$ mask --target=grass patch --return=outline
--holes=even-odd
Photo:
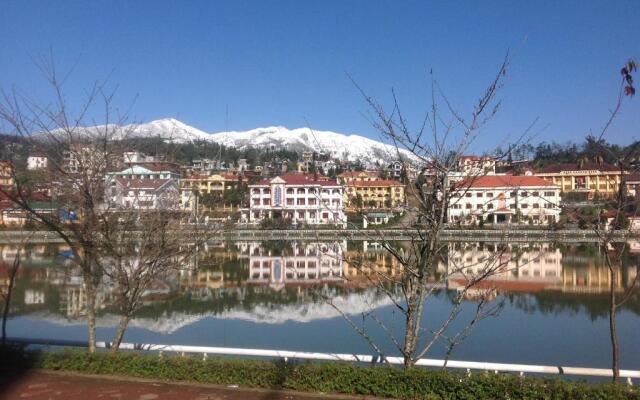
[[[0,365],[5,368],[35,368],[96,374],[103,374],[176,381],[187,381],[223,385],[232,384],[249,387],[363,395],[409,399],[467,399],[471,400],[498,399],[581,399],[587,400],[624,399],[640,399],[640,390],[626,385],[594,384],[583,382],[569,382],[558,379],[524,378],[507,374],[489,374],[475,373],[470,376],[446,371],[431,371],[419,368],[408,370],[384,366],[362,367],[346,363],[287,363],[280,361],[263,361],[217,358],[210,358],[148,355],[124,352],[113,355],[105,353],[89,354],[83,351],[37,352],[0,351]]]

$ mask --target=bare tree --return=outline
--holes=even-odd
[[[483,167],[486,160],[496,160],[496,156],[480,157],[461,175],[460,170],[461,161],[479,136],[483,134],[486,125],[500,108],[499,92],[503,85],[510,59],[508,53],[494,76],[476,103],[468,117],[461,114],[455,109],[436,81],[432,77],[431,104],[417,129],[412,129],[406,120],[396,94],[392,90],[392,104],[389,110],[354,83],[363,96],[371,111],[370,121],[382,139],[393,144],[397,152],[392,156],[408,165],[412,164],[421,170],[418,180],[406,184],[407,202],[405,209],[408,216],[398,226],[409,239],[399,244],[382,229],[367,230],[371,240],[379,243],[393,259],[399,269],[394,273],[378,269],[365,258],[359,256],[347,258],[347,262],[387,295],[404,320],[403,333],[396,333],[371,311],[367,315],[390,339],[403,357],[405,367],[410,367],[432,350],[436,343],[444,342],[448,359],[455,347],[465,339],[480,320],[496,314],[501,309],[501,302],[494,301],[495,291],[488,285],[484,285],[492,276],[505,270],[509,261],[504,258],[505,246],[498,246],[491,256],[476,265],[458,263],[448,257],[449,245],[443,238],[442,231],[453,221],[449,214],[452,205],[460,204],[476,183],[490,172]],[[458,281],[456,292],[451,301],[451,307],[444,319],[431,326],[424,326],[428,299],[450,284],[454,278]],[[363,326],[358,324],[343,310],[338,310],[381,357],[386,358],[380,346]],[[462,329],[452,333],[454,321],[459,318],[467,299],[476,300],[475,312]],[[468,215],[482,224],[487,216],[495,211],[490,209],[496,199],[489,199],[483,207]],[[517,180],[506,180],[504,185],[516,193],[520,188]],[[517,140],[523,140],[528,131]]]
[[[621,70],[621,82],[615,106],[611,111],[595,142],[600,150],[598,156],[601,161],[604,157],[617,159],[617,167],[620,173],[620,181],[617,192],[608,203],[608,210],[600,215],[599,220],[594,222],[594,229],[597,235],[604,254],[604,258],[609,274],[610,285],[609,290],[609,333],[611,345],[611,365],[614,383],[619,382],[620,372],[620,349],[617,330],[617,312],[628,300],[637,295],[640,284],[640,277],[637,271],[635,275],[626,285],[622,293],[618,294],[617,286],[627,251],[627,241],[637,232],[637,228],[631,226],[630,221],[636,218],[640,209],[638,188],[636,187],[633,193],[629,193],[626,182],[629,177],[639,172],[634,163],[640,154],[640,142],[630,145],[623,154],[613,154],[610,149],[603,144],[603,139],[619,114],[621,110],[625,97],[632,97],[635,93],[632,74],[636,71],[636,62],[630,59]]]
[[[120,318],[111,346],[111,352],[118,350],[130,321],[141,305],[147,290],[152,289],[154,282],[159,282],[171,272],[186,268],[189,263],[211,232],[199,230],[197,226],[181,223],[177,212],[172,212],[162,209],[144,210],[133,208],[126,208],[106,216],[109,220],[102,224],[104,244],[101,248],[101,255],[105,261],[105,274],[112,285],[116,306],[119,312]]]
[[[46,154],[49,169],[35,173],[26,170],[24,160],[10,159],[14,187],[0,187],[0,193],[14,204],[28,219],[36,222],[44,229],[55,232],[72,250],[72,262],[82,273],[85,295],[89,351],[96,351],[96,313],[99,288],[108,280],[115,294],[121,317],[114,339],[114,351],[118,349],[130,320],[139,307],[141,298],[152,282],[171,268],[179,268],[193,251],[213,233],[202,230],[196,225],[183,223],[178,184],[173,179],[129,178],[118,188],[112,174],[132,166],[131,160],[125,159],[125,151],[137,126],[128,123],[128,114],[119,112],[114,103],[115,91],[109,91],[107,82],[97,82],[87,91],[79,106],[73,108],[65,96],[64,85],[66,77],[61,80],[52,61],[42,63],[40,67],[53,94],[53,101],[36,100],[16,90],[2,93],[0,105],[0,125],[21,139],[33,151]],[[36,207],[34,200],[46,200],[47,207]],[[136,193],[133,199],[122,200],[130,190]],[[173,131],[160,138],[171,143]],[[138,185],[150,185],[146,192]]]

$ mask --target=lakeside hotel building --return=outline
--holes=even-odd
[[[520,223],[529,221],[536,225],[544,225],[558,221],[560,213],[560,188],[556,185],[541,178],[534,176],[488,175],[475,178],[469,178],[453,184],[452,198],[449,203],[448,218],[449,222],[469,225],[478,223],[481,219],[485,222],[494,224],[515,222],[519,219]]]
[[[335,181],[324,180],[311,174],[287,174],[269,179],[265,179],[255,184],[249,185],[250,206],[248,210],[243,211],[243,220],[250,223],[258,223],[264,219],[287,219],[299,224],[317,225],[322,224],[346,226],[346,217],[343,210],[343,187]]]

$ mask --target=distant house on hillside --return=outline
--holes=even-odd
[[[48,156],[44,153],[31,153],[27,158],[27,170],[43,170],[48,168]]]

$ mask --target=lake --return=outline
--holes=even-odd
[[[357,325],[363,326],[388,354],[399,354],[378,324],[367,315],[372,312],[392,331],[402,333],[401,315],[388,296],[371,282],[360,268],[354,268],[347,260],[356,256],[368,260],[375,270],[393,275],[398,273],[399,265],[378,243],[364,241],[280,242],[224,242],[208,245],[188,268],[156,280],[144,295],[144,303],[124,337],[127,342],[238,347],[345,353],[372,354],[371,349],[336,310],[334,306],[348,314]],[[453,264],[466,266],[470,271],[500,249],[505,268],[489,280],[484,289],[491,290],[493,302],[504,302],[499,314],[480,321],[468,338],[453,351],[452,359],[478,361],[543,364],[608,368],[610,364],[610,344],[608,334],[608,306],[609,274],[597,247],[589,244],[514,244],[452,243],[438,268],[445,270]],[[68,249],[60,245],[34,245],[27,249],[17,282],[8,329],[9,336],[24,337],[86,340],[82,280],[69,261]],[[636,339],[640,328],[640,301],[637,295],[619,311],[618,320],[622,369],[640,369],[640,342]],[[430,328],[445,319],[461,283],[454,275],[444,282],[433,282],[433,296],[428,299],[423,324]],[[111,341],[117,321],[109,288],[106,284],[99,297],[98,340]],[[620,294],[637,274],[640,257],[631,246],[614,287]],[[462,312],[450,329],[451,333],[461,330],[473,315],[477,302],[472,295],[463,302]],[[0,285],[6,285],[7,268],[15,257],[16,247],[0,244]],[[427,356],[431,358],[444,357],[445,343],[438,343]]]

